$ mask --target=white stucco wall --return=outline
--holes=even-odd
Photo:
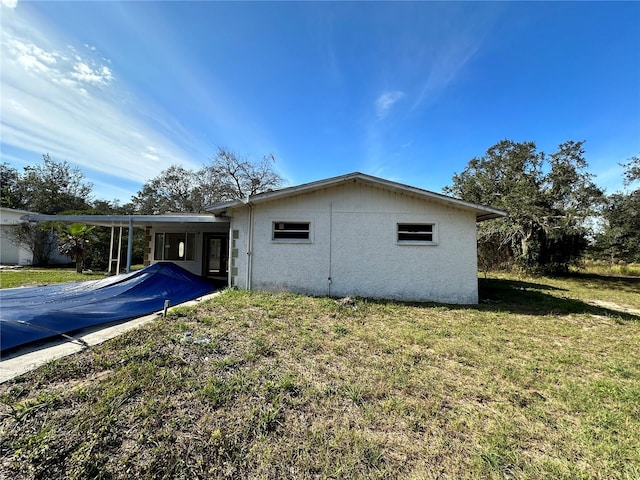
[[[16,245],[11,237],[10,232],[13,226],[23,223],[21,217],[35,212],[0,207],[0,264],[5,265],[32,265],[33,261],[33,254],[29,249],[21,245]],[[50,265],[63,265],[71,262],[70,258],[58,252],[56,242],[50,255],[49,262]],[[51,236],[56,235],[52,231]]]
[[[15,244],[10,235],[12,227],[21,223],[20,217],[31,212],[4,208],[0,208],[0,264],[5,265],[31,265],[33,258],[31,251],[24,247]]]
[[[456,207],[367,184],[355,182],[284,199],[261,203],[254,207],[252,262],[249,282],[247,281],[249,224],[248,207],[233,210],[231,230],[238,230],[235,284],[242,288],[291,291],[316,295],[355,296],[450,303],[478,303],[475,213]],[[406,245],[397,243],[397,223],[435,223],[437,245]],[[311,238],[309,243],[272,242],[272,222],[293,222],[311,222]]]
[[[0,265],[30,265],[32,262],[32,254],[28,249],[14,244],[8,236],[7,227],[3,226],[0,229]]]

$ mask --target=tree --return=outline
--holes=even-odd
[[[46,214],[58,213],[65,210],[84,209],[89,207],[88,202],[92,189],[92,184],[84,182],[84,176],[77,167],[72,167],[66,162],[57,162],[51,158],[49,154],[44,154],[40,165],[25,167],[22,174],[5,162],[0,167],[0,185],[1,195],[0,204],[4,207],[23,209]],[[33,256],[33,264],[47,266],[56,245],[56,237],[52,232],[52,225],[21,224],[12,229],[9,235],[13,242],[30,250]]]
[[[17,208],[22,208],[22,202],[20,196],[19,198],[17,187],[20,176],[18,171],[7,163],[3,162],[0,166],[0,207]]]
[[[24,172],[17,180],[15,188],[15,194],[20,200],[20,208],[22,208],[40,213],[53,214],[68,210],[78,210],[88,208],[88,202],[93,188],[92,184],[85,182],[84,177],[79,168],[70,166],[66,161],[57,162],[51,158],[49,154],[44,154],[40,165],[24,167]]]
[[[44,266],[48,265],[50,261],[57,244],[57,239],[55,234],[53,234],[53,225],[49,222],[44,224],[26,223],[22,223],[13,226],[9,232],[8,236],[11,242],[17,245],[22,246],[29,250],[32,254],[32,264],[35,266]]]
[[[201,171],[204,177],[217,180],[217,190],[220,200],[227,200],[240,199],[255,194],[273,190],[281,185],[283,180],[273,169],[275,159],[273,155],[265,155],[258,163],[253,163],[246,158],[224,148],[219,148],[217,154],[212,160],[212,164]]]
[[[479,232],[479,252],[485,257],[483,263],[489,266],[491,256],[504,262],[505,254],[523,270],[552,273],[566,271],[571,263],[575,262],[580,258],[587,246],[587,231],[584,221],[597,210],[602,194],[592,181],[592,175],[587,172],[587,163],[584,157],[583,142],[568,141],[558,146],[558,151],[548,156],[538,151],[534,142],[517,143],[510,140],[503,140],[488,149],[483,157],[472,159],[463,172],[454,175],[452,185],[445,188],[445,192],[471,202],[490,206],[507,212],[507,218],[482,222]]]
[[[94,227],[75,223],[67,226],[60,226],[58,234],[59,244],[58,249],[61,254],[66,255],[73,259],[76,264],[76,273],[82,273],[83,269],[84,259],[88,252],[92,244],[96,241],[96,237],[93,233]]]
[[[219,148],[218,152],[209,165],[204,166],[196,172],[175,164],[163,171],[156,177],[145,183],[142,188],[132,199],[132,205],[137,214],[159,214],[173,212],[188,212],[195,213],[204,212],[206,207],[217,202],[241,198],[275,188],[282,184],[282,179],[273,169],[274,158],[270,155],[263,157],[262,161],[255,163],[223,148]]]
[[[624,175],[624,182],[625,186],[629,186],[635,182],[640,180],[640,156],[635,156],[630,158],[626,164],[622,164],[625,170]]]
[[[596,258],[605,259],[613,263],[620,261],[629,262],[640,262],[640,188],[636,188],[628,192],[617,192],[607,197],[605,206],[602,213],[603,223],[602,231],[596,237],[592,250]],[[625,186],[629,187],[640,180],[640,156],[630,158],[627,163],[621,165],[625,168],[623,182]]]
[[[201,206],[194,200],[194,190],[197,185],[197,177],[194,172],[178,165],[173,165],[164,170],[156,177],[144,184],[142,188],[131,200],[137,213],[146,214],[162,214],[172,212],[196,212],[201,211]]]
[[[109,264],[111,241],[111,227],[97,226],[92,231],[95,237],[90,249],[86,254],[84,258],[84,268],[95,270],[106,270]],[[129,215],[135,213],[132,204],[121,205],[117,199],[113,201],[98,200],[92,201],[92,207],[84,210],[73,210],[61,212],[59,214],[70,215]],[[142,263],[144,260],[144,255],[145,249],[148,245],[145,239],[146,235],[145,230],[138,228],[134,228],[133,237],[132,263]]]

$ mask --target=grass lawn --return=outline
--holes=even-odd
[[[6,269],[0,270],[0,288],[11,288],[23,286],[35,286],[46,285],[54,283],[82,281],[104,278],[104,272],[96,272],[79,274],[75,272],[75,268],[39,268],[25,267],[17,269]]]
[[[503,276],[479,280],[484,303],[477,306],[427,305],[357,299],[353,301],[228,290],[195,308],[176,308],[171,316],[0,385],[0,478],[238,478],[292,479],[307,478],[497,478],[640,479],[640,280],[583,275],[565,278],[519,278]]]
[[[580,267],[571,268],[578,273],[587,273],[618,276],[640,276],[640,263],[631,263],[611,264],[607,262],[599,261],[584,261]]]

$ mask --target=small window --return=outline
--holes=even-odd
[[[400,243],[408,243],[435,244],[435,224],[397,224],[397,241]]]
[[[187,261],[195,259],[195,233],[156,233],[155,237],[154,260],[168,260]]]
[[[273,231],[272,240],[276,241],[279,240],[299,240],[306,241],[310,240],[310,222],[273,222]]]

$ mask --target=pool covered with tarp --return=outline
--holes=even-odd
[[[212,292],[214,287],[199,277],[172,263],[165,262],[152,265],[131,273],[118,275],[99,280],[34,287],[25,287],[0,290],[0,351],[5,351],[25,344],[66,334],[84,328],[130,319],[163,310],[166,299],[172,306]]]

